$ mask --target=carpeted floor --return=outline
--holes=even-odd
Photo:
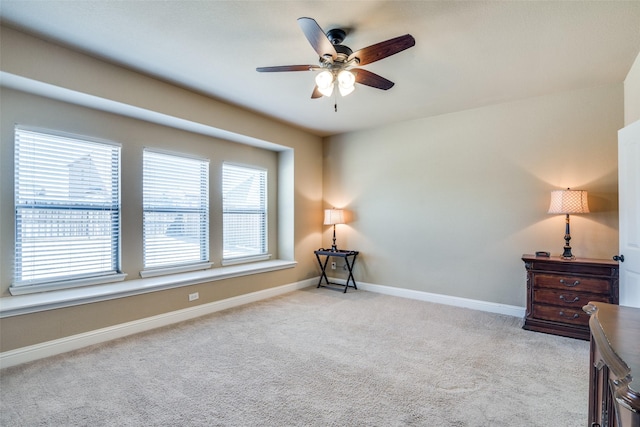
[[[0,426],[509,426],[586,426],[588,386],[588,342],[521,330],[521,319],[377,294],[359,290],[344,294],[328,289],[309,288],[169,327],[91,347],[71,353],[0,371]]]

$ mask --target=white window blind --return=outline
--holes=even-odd
[[[38,285],[116,275],[120,269],[120,181],[120,145],[111,142],[30,129],[17,126],[15,130],[15,270],[13,288],[37,287]]]
[[[266,170],[223,163],[223,258],[227,260],[265,255],[267,251],[267,197],[266,190],[267,174]]]
[[[180,266],[208,262],[209,256],[208,236],[209,232],[209,192],[208,188],[209,160],[193,158],[145,149],[143,155],[143,227],[144,269]]]

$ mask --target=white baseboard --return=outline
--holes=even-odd
[[[525,313],[525,307],[515,306],[465,298],[445,295],[413,290],[380,285],[371,284],[362,282],[357,282],[358,289],[389,295],[411,299],[436,303],[472,309],[517,317],[524,317]],[[330,278],[330,281],[342,284],[346,283],[344,279]]]
[[[219,311],[276,296],[317,284],[317,277],[298,282],[209,303],[117,325],[63,338],[16,349],[0,353],[0,368],[5,368],[79,349],[87,346],[96,344],[188,320]]]

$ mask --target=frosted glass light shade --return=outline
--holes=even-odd
[[[344,211],[341,209],[325,209],[324,214],[324,225],[328,225],[343,224],[345,223],[344,218]]]
[[[354,91],[355,87],[355,76],[350,71],[346,70],[342,70],[338,75],[338,85],[340,93],[343,97],[347,95]]]
[[[555,190],[551,192],[551,200],[548,212],[550,214],[570,214],[589,213],[589,210],[587,196],[587,191],[581,190],[572,190],[568,189],[566,190]]]
[[[318,90],[325,96],[329,97],[332,94],[334,85],[334,77],[332,73],[328,70],[324,70],[317,75],[315,79],[316,85],[318,86]]]

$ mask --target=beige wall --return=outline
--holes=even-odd
[[[640,53],[639,53],[624,82],[624,104],[625,126],[630,124],[640,119]]]
[[[273,169],[276,162],[279,169],[293,169],[294,182],[281,183],[279,190],[290,188],[293,197],[279,204],[280,238],[293,241],[293,247],[271,248],[282,257],[299,261],[295,268],[208,283],[85,305],[5,318],[0,321],[0,352],[184,308],[195,305],[187,301],[187,293],[200,292],[199,305],[314,277],[318,274],[312,252],[321,245],[322,173],[322,144],[320,138],[272,120],[43,41],[6,28],[1,28],[0,45],[2,71],[38,82],[138,108],[142,111],[156,113],[274,143],[292,149],[275,154],[253,147],[168,127],[6,88],[0,93],[2,114],[0,149],[1,180],[0,187],[0,272],[2,297],[11,298],[6,291],[11,281],[13,250],[13,198],[12,194],[13,144],[12,130],[15,123],[49,128],[114,140],[123,144],[122,159],[123,178],[123,201],[139,198],[141,150],[143,146],[153,146],[180,151],[191,151],[212,159],[212,166],[224,159],[260,164]],[[139,209],[128,206],[123,210],[123,259],[128,279],[137,278],[141,264],[139,240],[141,219]],[[221,253],[212,242],[211,255],[217,266]],[[212,240],[218,236],[219,226],[211,224]],[[219,178],[212,173],[212,192],[216,192],[214,182]],[[295,213],[293,228],[290,213]],[[294,162],[282,162],[292,157]]]
[[[362,254],[356,267],[358,278],[364,282],[520,306],[525,306],[525,275],[521,255],[545,249],[559,256],[564,244],[564,217],[546,214],[551,190],[569,187],[588,190],[592,214],[572,216],[572,246],[577,257],[609,258],[617,252],[617,132],[623,125],[623,86],[618,84],[609,86],[553,95],[406,122],[327,138],[324,145],[324,206],[342,207],[352,211],[352,223],[337,226],[339,247],[361,250]],[[324,235],[325,246],[331,240],[327,228]]]

